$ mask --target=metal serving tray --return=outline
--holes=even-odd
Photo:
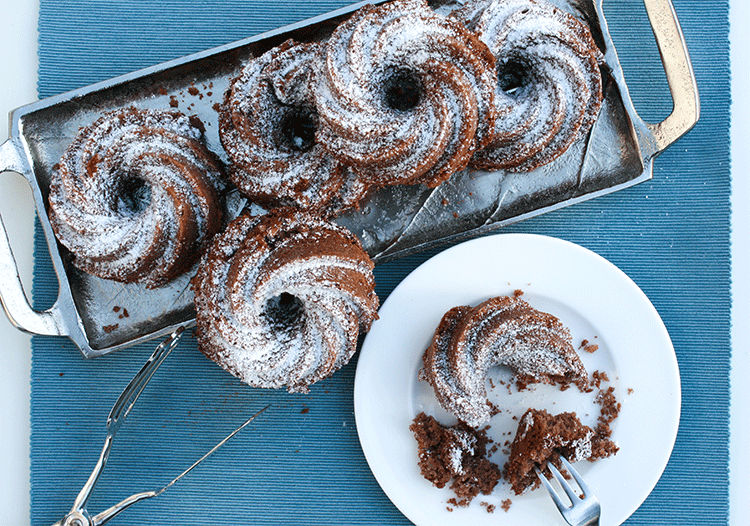
[[[339,10],[220,47],[178,59],[40,101],[12,111],[10,137],[0,148],[0,171],[15,171],[28,178],[59,282],[59,296],[50,310],[34,311],[27,302],[7,236],[0,220],[0,298],[12,324],[34,334],[68,336],[88,358],[167,334],[178,327],[194,323],[193,301],[188,274],[161,288],[151,291],[136,284],[125,285],[87,275],[74,267],[64,249],[57,243],[47,217],[47,198],[51,171],[80,127],[88,125],[106,111],[132,105],[144,108],[168,108],[175,99],[183,112],[197,115],[206,125],[207,146],[226,161],[219,139],[215,104],[221,100],[231,78],[237,75],[247,60],[291,38],[303,41],[325,38],[345,18],[367,2],[361,2]],[[376,262],[383,262],[442,243],[494,230],[511,223],[633,185],[651,177],[654,158],[696,124],[700,112],[696,85],[685,42],[670,0],[644,0],[662,59],[674,105],[673,113],[660,124],[648,124],[639,118],[632,105],[617,56],[603,16],[601,0],[554,0],[561,8],[579,13],[590,25],[595,40],[605,55],[605,101],[589,138],[573,145],[560,159],[529,174],[464,171],[434,190],[421,186],[389,187],[371,196],[360,208],[337,219],[357,235]],[[235,195],[234,210],[240,209],[243,200]],[[435,8],[451,9],[444,0]]]

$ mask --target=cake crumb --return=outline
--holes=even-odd
[[[108,334],[112,332],[118,328],[119,326],[119,324],[114,324],[112,325],[107,325],[102,327],[103,331]]]
[[[114,313],[119,313],[118,315],[118,319],[121,319],[129,317],[129,314],[126,308],[119,306],[114,306],[112,310],[113,310]]]
[[[507,513],[509,510],[512,504],[512,500],[510,499],[506,499],[502,501],[501,505],[501,509],[502,509]]]
[[[590,385],[600,389],[601,385],[601,382],[604,381],[610,382],[609,378],[606,372],[601,371],[597,370],[592,373],[592,379]]]
[[[206,129],[204,124],[202,120],[196,115],[190,115],[188,118],[191,125],[201,131],[201,133],[205,133]]]
[[[615,420],[619,414],[621,408],[621,404],[616,399],[614,395],[614,387],[610,386],[607,390],[600,390],[595,399],[594,402],[601,406],[599,421],[606,424],[609,424]]]
[[[587,339],[583,339],[580,344],[579,349],[582,349],[586,352],[591,354],[592,353],[596,352],[599,348],[600,347],[596,344],[591,344]]]
[[[480,505],[486,508],[487,513],[494,513],[496,507],[494,505],[484,501],[483,501],[479,503],[481,504]]]
[[[456,496],[448,500],[448,504],[457,507],[467,507],[473,498],[480,494],[489,495],[501,479],[502,473],[498,465],[487,459],[487,446],[494,444],[487,434],[487,428],[476,430],[465,424],[460,422],[454,426],[444,426],[433,417],[420,412],[409,427],[417,439],[418,453],[418,463],[422,475],[437,487],[442,488],[448,485]]]

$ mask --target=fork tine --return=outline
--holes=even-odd
[[[578,495],[573,487],[563,476],[560,472],[551,462],[546,463],[548,468],[570,499],[570,503],[564,502],[545,475],[538,467],[534,467],[536,474],[552,498],[554,503],[567,523],[572,526],[598,526],[601,510],[599,501],[580,475],[561,454],[560,459],[564,466],[574,479],[583,493],[583,498]]]
[[[544,474],[538,467],[534,466],[534,469],[538,477],[551,497],[553,501],[556,506],[561,512],[568,509],[569,507],[560,497],[555,489]]]
[[[569,461],[565,457],[561,455],[560,458],[567,471],[573,478],[576,482],[584,494],[584,498],[587,498],[593,495],[593,493],[588,486],[581,475],[575,470]]]
[[[576,500],[581,500],[578,494],[557,468],[555,465],[549,462],[547,467],[552,473],[570,500],[571,504],[575,504]]]

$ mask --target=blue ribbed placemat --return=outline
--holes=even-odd
[[[672,458],[656,489],[626,524],[726,524],[728,509],[728,431],[730,339],[729,170],[728,1],[674,0],[692,56],[702,101],[702,115],[697,127],[657,159],[653,181],[512,226],[505,231],[546,234],[576,242],[606,257],[630,275],[655,304],[673,339],[681,370],[683,393],[681,426]],[[158,498],[135,505],[110,524],[307,524],[409,524],[382,492],[370,472],[358,443],[353,413],[352,388],[356,359],[332,378],[315,385],[310,396],[247,388],[203,358],[188,336],[157,373],[119,435],[106,470],[89,505],[96,512],[137,491],[158,488],[182,470],[251,413],[271,401],[273,408],[216,454],[213,459]],[[39,94],[45,97],[319,14],[349,3],[344,1],[161,0],[41,0]],[[33,338],[31,470],[32,525],[50,525],[67,511],[96,461],[104,436],[104,423],[112,402],[153,349],[151,343],[88,362],[64,338]],[[605,0],[605,11],[637,109],[649,120],[663,119],[670,107],[661,66],[640,0]],[[34,300],[37,309],[53,302],[56,288],[43,237],[37,231]],[[410,270],[435,252],[428,252],[376,268],[381,301]]]

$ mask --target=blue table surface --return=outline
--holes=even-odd
[[[691,54],[703,105],[699,125],[656,160],[653,179],[634,187],[508,227],[503,231],[545,234],[579,243],[615,263],[641,287],[657,308],[674,342],[682,376],[683,402],[681,425],[672,459],[653,493],[627,524],[695,524],[696,516],[705,524],[726,524],[728,511],[729,369],[730,356],[729,90],[728,1],[674,0]],[[241,434],[202,469],[200,477],[188,477],[163,497],[133,507],[110,523],[212,524],[222,522],[262,524],[409,524],[382,492],[368,469],[357,440],[351,396],[356,359],[306,396],[246,388],[203,358],[188,337],[157,375],[122,433],[91,507],[97,511],[133,492],[162,485],[166,474],[176,474],[237,424],[241,417],[272,401],[274,408],[252,432]],[[39,94],[45,97],[328,11],[348,2],[244,1],[240,2],[168,0],[155,4],[133,0],[87,1],[41,0],[39,31]],[[33,344],[31,438],[31,524],[51,524],[68,508],[95,461],[103,438],[103,424],[112,401],[152,350],[152,344],[85,362],[71,344],[59,339],[36,337]],[[604,9],[636,108],[644,119],[657,122],[669,112],[670,103],[662,68],[640,0],[605,3]],[[44,241],[38,233],[33,297],[37,308],[49,304],[56,292]],[[375,272],[381,302],[399,281],[435,250],[379,266]],[[696,459],[702,476],[694,477]]]

